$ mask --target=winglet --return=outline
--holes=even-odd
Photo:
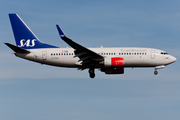
[[[62,38],[67,38],[63,31],[62,30],[59,26],[60,25],[56,25],[57,28],[61,38],[64,39]]]

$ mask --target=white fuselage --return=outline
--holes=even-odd
[[[153,67],[164,66],[176,61],[176,58],[172,56],[165,53],[164,51],[156,49],[150,48],[121,47],[117,48],[87,48],[101,55],[106,59],[106,58],[119,57],[123,58],[123,67]],[[47,49],[30,49],[28,50],[32,53],[26,54],[16,53],[15,52],[16,56],[26,59],[43,64],[51,65],[55,66],[64,67],[73,67],[77,68],[82,66],[80,59],[77,57],[75,57],[74,50],[73,48],[49,48]],[[104,64],[98,64],[100,65],[96,65],[95,68],[99,68],[103,67]]]
[[[155,67],[155,71],[154,74],[157,75],[157,69],[164,68],[164,66],[176,61],[176,58],[172,56],[161,50],[150,48],[121,47],[111,48],[87,48],[75,42],[66,36],[60,27],[56,25],[58,32],[62,40],[73,48],[60,48],[41,42],[30,29],[20,17],[16,14],[9,14],[9,16],[16,43],[16,46],[9,43],[4,43],[14,51],[16,56],[25,59],[43,64],[61,67],[77,68],[80,70],[89,69],[89,74],[91,78],[95,78],[95,69],[98,68],[106,74],[124,74],[124,67]]]

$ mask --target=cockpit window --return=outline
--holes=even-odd
[[[167,55],[169,54],[165,52],[161,52],[162,55]]]

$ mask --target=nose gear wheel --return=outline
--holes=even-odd
[[[155,70],[154,73],[156,76],[158,73],[158,71]]]

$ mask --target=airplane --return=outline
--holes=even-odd
[[[95,69],[98,69],[106,74],[124,74],[124,68],[129,67],[155,67],[154,74],[157,75],[158,73],[157,69],[161,69],[177,60],[176,58],[166,52],[162,50],[152,48],[132,47],[115,47],[109,48],[105,47],[95,48],[87,48],[75,42],[66,36],[60,27],[56,25],[57,29],[62,40],[66,42],[66,43],[73,48],[62,48],[44,43],[39,40],[36,36],[25,23],[17,14],[9,14],[9,16],[16,43],[16,46],[9,43],[4,43],[14,51],[15,56],[28,60],[43,64],[61,67],[76,68],[79,70],[89,69],[89,74],[90,78],[95,78]]]

